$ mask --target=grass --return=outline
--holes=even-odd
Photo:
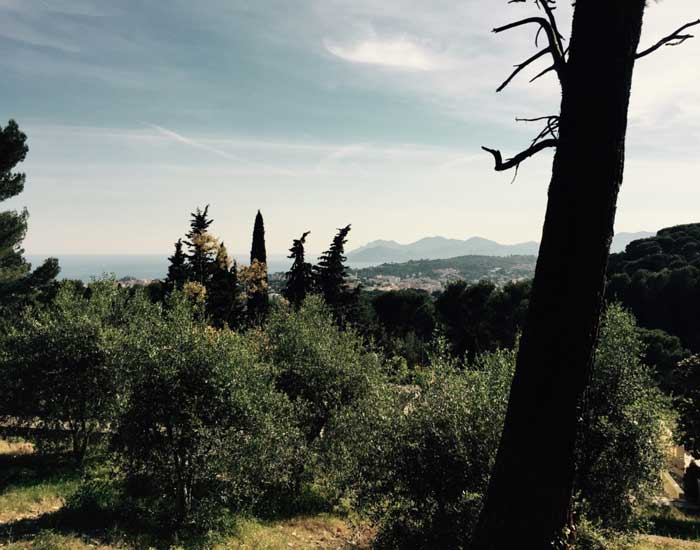
[[[700,542],[688,541],[654,535],[648,535],[641,537],[640,542],[634,546],[634,550],[700,550]]]
[[[86,540],[75,535],[66,535],[55,533],[48,531],[40,531],[34,538],[10,543],[4,546],[0,542],[0,547],[4,550],[112,550],[110,547],[104,546],[95,541],[88,539]]]
[[[229,538],[217,546],[215,550],[288,550],[292,548],[299,550],[337,550],[353,548],[359,550],[368,549],[371,541],[371,532],[332,515],[322,514],[310,517],[301,517],[283,521],[269,522],[262,522],[255,520],[243,520],[238,524],[235,536]]]
[[[39,457],[34,453],[31,444],[18,440],[0,440],[0,525],[19,520],[36,517],[60,509],[66,497],[77,487],[79,475],[75,468],[60,456]]]
[[[650,510],[649,516],[649,520],[652,526],[650,531],[655,535],[693,541],[700,541],[700,515],[696,512],[682,511],[673,507],[663,507]]]
[[[77,533],[67,532],[56,527],[64,522],[55,520],[61,515],[66,498],[78,487],[80,476],[78,469],[62,456],[39,456],[30,444],[19,440],[0,440],[0,541],[0,550],[113,550],[127,547],[122,544],[106,544],[98,532],[92,531],[88,525],[85,529],[72,527]],[[239,519],[233,535],[220,539],[216,550],[343,550],[352,548],[358,550],[368,549],[371,533],[347,520],[326,514],[275,521],[262,521],[250,519]],[[123,540],[119,533],[111,533],[110,540]]]
[[[0,440],[0,533],[4,534],[0,539],[0,550],[116,550],[127,547],[122,544],[108,544],[89,529],[76,528],[76,534],[54,528],[58,525],[52,519],[63,506],[66,498],[78,485],[80,477],[78,470],[61,456],[38,456],[31,445],[20,440]],[[220,539],[214,550],[368,550],[374,533],[365,526],[330,514],[317,514],[274,521],[243,519],[238,521],[233,535]],[[649,511],[651,534],[640,537],[632,550],[700,550],[700,515],[669,508],[658,508]],[[110,540],[126,540],[117,533]]]

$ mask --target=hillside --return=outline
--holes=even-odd
[[[538,255],[539,243],[532,241],[513,244],[501,244],[495,241],[479,237],[472,237],[466,240],[452,239],[437,236],[421,239],[415,242],[407,244],[401,244],[395,241],[383,240],[376,240],[348,253],[348,260],[356,262],[379,263],[394,263],[425,259],[430,260],[452,258],[460,256],[500,256],[523,255]],[[648,232],[620,233],[615,236],[612,246],[612,252],[622,251],[632,241],[654,235]]]
[[[392,285],[401,288],[423,288],[427,290],[438,290],[447,282],[456,280],[475,281],[486,279],[501,284],[509,281],[533,277],[536,257],[532,255],[515,255],[502,257],[482,255],[468,255],[446,259],[426,260],[412,260],[401,263],[389,263],[353,271],[354,275],[368,288],[385,288]]]
[[[656,236],[632,242],[623,253],[611,255],[609,263],[609,276],[608,295],[609,299],[620,301],[634,312],[641,325],[650,328],[658,328],[679,336],[685,345],[695,352],[700,351],[700,223],[672,227],[660,230]]]

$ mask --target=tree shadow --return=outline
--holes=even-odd
[[[68,456],[63,453],[46,454],[24,453],[5,453],[0,455],[0,495],[10,488],[37,486],[47,482],[77,479],[80,474],[78,469]]]
[[[650,517],[651,527],[650,532],[657,535],[686,540],[700,540],[700,516],[696,513],[685,512],[681,513],[670,513],[666,513],[656,514]]]

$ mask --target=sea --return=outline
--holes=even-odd
[[[146,280],[161,279],[166,276],[168,264],[168,255],[54,255],[58,259],[61,270],[59,275],[59,279],[77,279],[86,282],[105,276],[113,276],[119,279],[127,277]],[[292,261],[284,256],[272,256],[268,256],[268,273],[275,273],[289,271]],[[44,255],[27,254],[26,258],[35,267],[41,264],[48,256]],[[376,265],[376,263],[356,262],[348,262],[348,266],[357,269]],[[249,258],[242,255],[233,255],[240,265],[249,264]],[[314,261],[316,256],[310,256],[308,261]]]

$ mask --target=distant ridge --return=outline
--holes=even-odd
[[[495,256],[526,255],[538,255],[539,243],[532,241],[507,245],[480,237],[472,237],[465,240],[451,239],[437,236],[425,238],[409,244],[401,244],[395,241],[387,240],[376,240],[348,253],[347,256],[350,261],[372,263],[396,263],[412,260],[431,259],[442,259],[470,255]],[[655,236],[650,232],[639,232],[631,233],[621,232],[614,236],[611,252],[619,252],[624,250],[629,243],[635,240]]]

